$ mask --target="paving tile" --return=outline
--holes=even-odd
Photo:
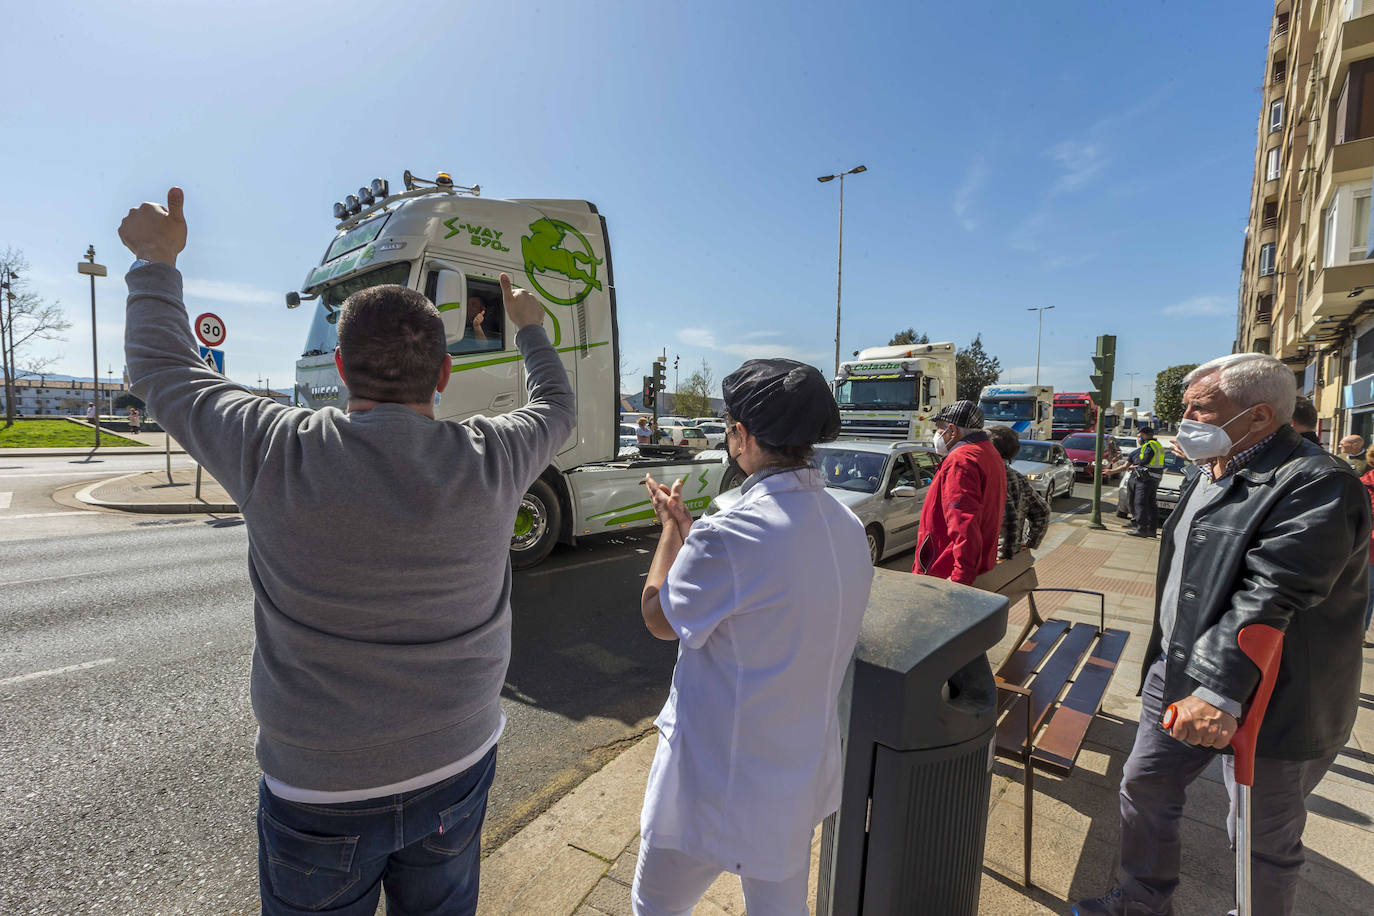
[[[608,877],[603,879],[586,895],[585,903],[610,916],[633,916],[629,887]]]
[[[606,862],[588,853],[565,845],[554,855],[545,868],[531,878],[506,906],[489,912],[517,916],[566,916],[574,911],[588,894],[601,880],[608,867]],[[479,898],[479,914],[484,912]]]

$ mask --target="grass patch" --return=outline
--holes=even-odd
[[[81,447],[95,447],[95,430],[61,419],[26,419],[17,421],[10,428],[0,428],[0,448]],[[113,434],[107,430],[101,430],[101,446],[146,446],[144,443]]]

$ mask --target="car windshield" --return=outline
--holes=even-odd
[[[1165,451],[1163,463],[1166,469],[1179,473],[1183,473],[1187,465],[1184,459],[1170,451]]]
[[[870,493],[876,492],[882,477],[886,455],[865,451],[837,448],[817,448],[814,463],[824,476],[827,487]]]
[[[1028,442],[1021,444],[1015,460],[1040,463],[1049,463],[1051,446],[1045,443]]]
[[[980,407],[984,413],[985,419],[1002,421],[1015,420],[1032,420],[1034,403],[1031,399],[997,399],[989,398],[980,400]]]
[[[411,268],[408,262],[397,262],[349,278],[323,288],[301,357],[325,355],[332,353],[337,345],[337,321],[341,304],[352,293],[374,286],[389,284],[407,285]]]
[[[1075,435],[1069,436],[1062,440],[1062,444],[1065,449],[1094,451],[1096,447],[1096,441],[1094,436],[1088,435]]]
[[[918,377],[902,378],[865,378],[851,377],[837,384],[836,399],[841,409],[911,409],[916,407]]]

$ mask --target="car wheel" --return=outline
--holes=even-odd
[[[1046,504],[1052,508],[1053,502],[1055,495],[1055,489],[1053,481],[1051,481],[1047,484],[1044,496]]]
[[[733,460],[728,463],[727,468],[722,476],[719,493],[739,487],[747,478],[747,476]]]
[[[876,565],[880,561],[883,550],[883,535],[882,530],[877,524],[867,526],[865,530],[872,564]]]
[[[561,525],[561,505],[552,486],[540,478],[535,481],[524,495],[517,509],[510,549],[511,566],[516,570],[535,566],[548,556],[555,545]]]

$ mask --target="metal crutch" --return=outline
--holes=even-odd
[[[1238,638],[1239,647],[1260,670],[1261,679],[1242,721],[1233,735],[1230,744],[1234,752],[1234,773],[1237,790],[1236,809],[1236,880],[1235,885],[1236,913],[1240,916],[1252,916],[1251,871],[1251,789],[1253,785],[1256,741],[1277,675],[1284,634],[1270,625],[1252,624],[1241,629]],[[1166,729],[1171,727],[1177,710],[1172,704],[1166,711],[1162,723]]]

